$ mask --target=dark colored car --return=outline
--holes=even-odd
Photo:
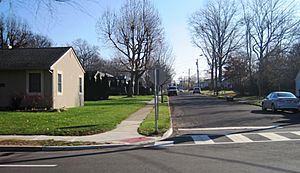
[[[168,91],[168,96],[177,96],[177,88],[175,87],[170,87],[166,90]]]
[[[298,112],[299,110],[299,99],[293,94],[289,92],[271,92],[262,102],[262,110],[265,111],[268,109],[270,109],[274,112],[276,112],[278,110],[290,110],[294,112]]]

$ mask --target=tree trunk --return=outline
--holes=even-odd
[[[219,72],[218,83],[220,86],[221,88],[222,84],[222,65],[221,58],[219,58],[219,65],[218,69],[219,67]]]
[[[213,91],[214,89],[214,66],[212,66],[211,69],[211,83],[210,90]]]
[[[134,94],[136,95],[140,95],[139,90],[139,80],[138,76],[135,76],[134,83]]]
[[[134,89],[133,82],[134,78],[134,74],[131,73],[131,80],[129,81],[127,95],[129,97],[133,97]]]
[[[217,59],[215,59],[215,80],[214,91],[215,95],[218,95],[218,67],[217,63],[218,63]]]
[[[163,89],[161,88],[163,88],[161,84],[160,88],[161,98],[161,103],[164,103],[164,98]]]

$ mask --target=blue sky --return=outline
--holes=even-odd
[[[72,4],[67,5],[63,3],[53,3],[53,14],[41,7],[39,10],[34,0],[29,0],[20,4],[13,3],[13,8],[7,8],[10,3],[5,3],[0,6],[0,12],[6,14],[15,14],[26,21],[34,32],[45,35],[52,39],[56,46],[63,46],[79,38],[86,40],[91,44],[99,46],[101,54],[104,58],[110,58],[113,54],[101,42],[98,38],[95,27],[96,23],[103,11],[108,8],[113,9],[118,9],[125,0],[74,0]],[[173,48],[173,51],[176,58],[174,64],[176,74],[175,78],[188,75],[188,69],[191,69],[191,75],[196,75],[196,59],[199,58],[200,75],[204,77],[204,71],[207,67],[205,59],[198,56],[201,54],[200,50],[194,47],[191,42],[191,37],[188,28],[187,22],[190,15],[197,10],[203,7],[207,0],[152,0],[153,3],[158,10],[160,14],[165,31],[167,40]],[[10,2],[7,0],[3,2]]]

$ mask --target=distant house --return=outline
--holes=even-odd
[[[18,107],[29,107],[64,108],[80,106],[84,105],[84,74],[85,72],[80,63],[72,47],[57,47],[55,48],[27,48],[0,50],[0,107],[9,107],[13,106]]]
[[[295,92],[297,97],[300,97],[300,69],[295,79],[295,85],[296,83],[295,89],[296,91]]]

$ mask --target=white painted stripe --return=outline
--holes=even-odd
[[[296,131],[294,132],[290,132],[292,133],[300,136],[300,131]]]
[[[291,140],[289,138],[279,135],[275,133],[258,133],[258,134],[267,138],[273,141],[280,141]]]
[[[209,128],[180,128],[177,130],[182,131],[203,131],[218,130],[240,130],[255,129],[253,130],[258,129],[270,129],[279,127],[274,125],[272,126],[253,126],[237,127],[225,127]]]
[[[0,167],[55,167],[58,165],[1,165],[0,163]]]
[[[154,146],[167,146],[174,145],[174,141],[157,141],[159,142],[155,142]]]
[[[241,144],[242,143],[227,142],[218,142],[213,144],[213,145],[229,145],[237,144]],[[171,147],[182,146],[186,146],[201,145],[205,145],[203,144],[196,144],[185,143],[181,144],[178,144],[170,146]],[[254,141],[250,143],[268,143],[277,142],[277,141],[265,140],[263,141]],[[290,139],[292,140],[287,140],[290,141],[300,141],[300,139]],[[285,142],[283,141],[278,141],[280,142]],[[211,143],[207,145],[212,145]]]
[[[247,142],[253,142],[253,141],[245,136],[244,136],[240,134],[230,134],[232,135],[227,135],[225,136],[229,138],[234,142],[244,143]]]
[[[214,144],[214,142],[211,138],[210,139],[208,135],[191,135],[192,139],[193,139],[195,144]]]

